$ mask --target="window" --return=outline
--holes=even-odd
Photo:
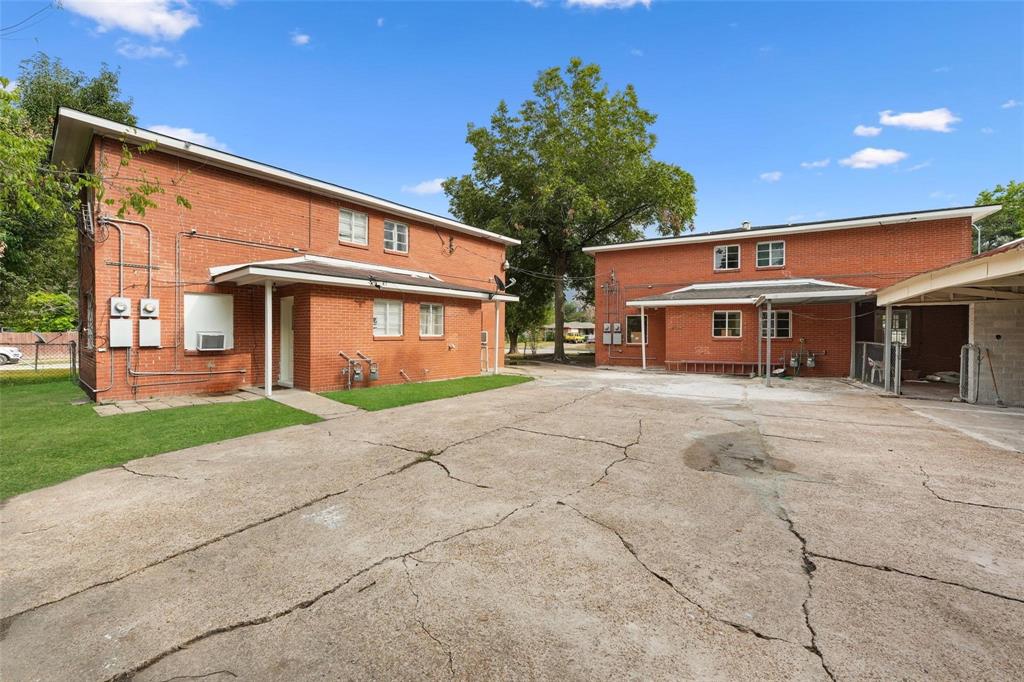
[[[233,317],[234,303],[232,294],[204,294],[184,293],[184,312],[185,350],[199,350],[200,334],[207,335],[223,334],[223,349],[233,349]]]
[[[634,344],[639,345],[642,343],[647,344],[649,337],[649,320],[645,319],[641,320],[642,315],[627,315],[626,320],[627,344]]]
[[[714,337],[728,337],[732,338],[741,336],[741,313],[738,311],[715,311],[713,314],[713,328],[712,333]]]
[[[387,336],[398,337],[403,335],[403,305],[402,301],[378,299],[374,301],[373,330],[375,336]]]
[[[384,224],[384,250],[408,253],[408,225],[388,220]]]
[[[892,313],[892,331],[889,338],[892,342],[900,344],[904,346],[910,346],[911,336],[910,338],[911,310],[894,310]],[[876,338],[884,340],[886,336],[885,331],[885,314],[883,309],[876,312]]]
[[[367,214],[358,212],[351,211],[346,209],[341,209],[339,213],[339,239],[340,241],[363,245],[367,245],[367,227],[368,221]]]
[[[439,337],[444,335],[444,305],[429,303],[420,305],[420,336],[437,336]]]
[[[791,319],[791,311],[772,311],[772,338],[792,338]],[[761,330],[762,339],[768,337],[768,320],[767,311],[762,310],[760,314]]]
[[[727,245],[723,246],[716,246],[714,249],[714,270],[732,270],[739,269],[740,265],[740,249],[739,245]]]
[[[758,268],[769,267],[779,267],[785,265],[785,241],[773,241],[771,242],[762,242],[757,244],[756,257],[756,264]]]

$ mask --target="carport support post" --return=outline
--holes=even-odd
[[[765,385],[770,387],[771,383],[771,357],[772,321],[772,305],[770,300],[768,300],[766,313],[767,323],[766,346],[766,357],[765,362],[766,366]],[[760,320],[758,320],[758,326],[760,330]]]
[[[500,303],[497,301],[494,302],[495,310],[494,350],[494,363],[493,374],[495,375],[499,374],[500,346],[501,337],[499,336],[500,332]]]
[[[646,309],[642,306],[640,307],[641,331],[641,342],[642,364],[642,369],[646,370],[647,366],[646,347],[647,343],[646,322]]]
[[[762,344],[762,326],[760,321],[762,312],[762,308],[760,304],[756,306],[756,312],[758,325],[757,346],[758,357],[757,364],[757,372],[760,373],[762,368],[763,353]]]
[[[265,396],[270,399],[272,392],[272,361],[273,351],[272,347],[273,325],[272,303],[273,297],[273,284],[270,280],[264,282],[264,374]]]
[[[884,343],[883,356],[884,388],[887,392],[892,390],[891,364],[892,360],[892,305],[885,305],[884,330],[884,334],[883,339]]]

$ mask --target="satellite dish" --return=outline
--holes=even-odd
[[[495,275],[493,278],[496,285],[499,291],[503,291],[507,288],[505,284],[499,276]]]

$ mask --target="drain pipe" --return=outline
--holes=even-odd
[[[494,365],[493,374],[496,375],[499,373],[500,347],[500,304],[498,301],[494,301],[495,309],[495,326],[494,349]]]
[[[972,228],[976,231],[977,235],[977,254],[981,254],[982,244],[982,234],[981,229],[976,223],[972,222],[971,224]]]
[[[107,223],[111,224],[118,223],[137,226],[146,230],[147,234],[147,298],[152,298],[152,255],[153,251],[152,244],[152,232],[150,227],[142,222],[124,219],[104,215],[99,218],[99,223]],[[121,263],[120,268],[123,268],[124,263],[123,252],[123,239],[120,259]]]
[[[642,364],[642,369],[647,370],[647,360],[646,347],[647,343],[646,320],[646,308],[642,306],[640,307],[641,329],[641,342]]]

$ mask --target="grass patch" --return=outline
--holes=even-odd
[[[105,417],[98,416],[91,405],[70,405],[71,401],[84,395],[78,387],[66,381],[3,386],[0,397],[0,499],[57,483],[94,470],[115,466],[134,459],[252,433],[319,421],[317,417],[268,400],[259,400],[185,407]]]
[[[70,370],[65,369],[61,370],[46,370],[36,371],[14,370],[0,371],[0,386],[34,384],[54,382],[65,382],[72,386],[76,386],[76,382],[71,378]]]
[[[511,386],[531,381],[531,377],[508,375],[486,375],[431,382],[391,385],[329,392],[322,394],[331,399],[370,411],[382,410],[416,403],[452,397]]]

